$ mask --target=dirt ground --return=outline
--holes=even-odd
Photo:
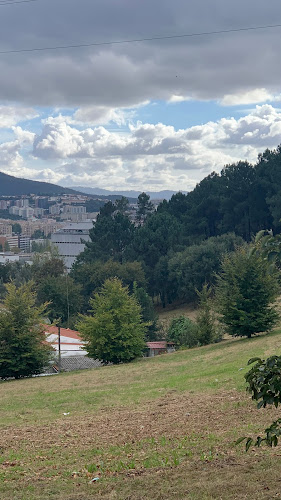
[[[48,498],[58,498],[84,500],[95,498],[141,499],[146,498],[160,499],[171,498],[255,498],[253,485],[265,483],[264,489],[260,490],[258,498],[270,498],[281,497],[281,480],[276,479],[274,487],[268,485],[264,478],[265,474],[263,467],[272,460],[280,460],[281,455],[272,450],[255,450],[245,454],[242,448],[233,447],[233,441],[244,432],[253,432],[252,423],[263,429],[266,424],[276,416],[276,409],[258,411],[247,395],[234,390],[215,394],[204,394],[199,397],[191,392],[182,394],[172,391],[160,399],[147,402],[141,407],[112,409],[104,406],[94,417],[89,411],[78,417],[67,415],[50,425],[35,425],[16,429],[4,428],[1,433],[1,454],[5,456],[13,456],[13,451],[18,458],[3,461],[0,466],[0,472],[10,475],[13,469],[18,470],[17,476],[24,487],[49,482],[71,481],[74,489],[89,488],[88,483],[93,474],[85,469],[85,461],[89,459],[92,450],[103,450],[99,455],[105,455],[109,461],[114,461],[120,449],[125,446],[130,447],[129,454],[138,456],[138,464],[132,469],[109,470],[95,473],[103,479],[95,488],[79,496],[80,492],[62,493]],[[163,467],[145,468],[141,465],[143,452],[139,450],[138,443],[152,439],[159,454],[171,453],[170,445],[185,437],[187,449],[193,443],[192,458],[187,456],[177,467]],[[236,484],[226,495],[224,489],[228,478]],[[155,488],[155,480],[161,481],[161,488]],[[7,495],[8,499],[29,498],[24,496],[12,497]],[[167,438],[168,444],[160,444],[163,437]],[[254,475],[249,485],[249,471]],[[207,478],[211,473],[212,483]],[[170,485],[174,483],[174,494]],[[192,477],[193,485],[189,484]],[[238,436],[235,429],[239,429]]]

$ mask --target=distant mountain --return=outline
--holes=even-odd
[[[72,188],[80,191],[89,195],[116,196],[123,196],[131,198],[137,198],[142,191],[136,191],[132,190],[128,191],[112,191],[104,189],[98,188],[91,188],[87,187],[78,186]],[[172,195],[177,193],[177,191],[164,190],[159,192],[154,192],[146,191],[152,200],[160,199],[164,199],[169,200],[172,196]],[[186,194],[186,191],[181,191],[185,194]]]
[[[11,196],[35,194],[38,195],[58,195],[63,193],[74,194],[78,191],[71,189],[62,187],[51,183],[34,181],[26,179],[14,177],[4,173],[0,172],[0,196]]]

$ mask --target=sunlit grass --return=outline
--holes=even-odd
[[[112,366],[56,376],[5,382],[0,382],[0,426],[2,430],[0,441],[0,497],[8,500],[81,499],[92,498],[93,490],[89,490],[89,480],[95,475],[100,476],[99,485],[94,486],[98,498],[137,498],[165,498],[162,485],[159,491],[147,474],[157,471],[165,488],[169,489],[168,474],[177,475],[174,484],[175,498],[239,498],[232,495],[233,487],[222,497],[226,485],[219,481],[220,468],[213,470],[213,481],[217,482],[218,494],[204,479],[204,467],[215,467],[218,462],[224,463],[225,457],[237,456],[248,468],[250,463],[242,448],[233,448],[233,443],[241,434],[258,432],[268,416],[260,411],[261,419],[256,416],[257,412],[245,392],[244,376],[249,357],[281,354],[281,335],[279,330],[267,335],[262,335],[252,339],[229,339],[221,343],[149,359],[142,359],[127,365]],[[259,451],[262,455],[263,467],[258,460],[252,477],[248,475],[244,482],[249,498],[256,498],[253,493],[258,473],[262,478],[266,473],[266,466],[277,467],[281,460],[270,450],[264,449]],[[200,469],[202,476],[200,485],[194,478],[192,488],[187,480],[187,468],[191,477]],[[225,472],[232,482],[232,470],[225,465]],[[192,416],[198,406],[198,421]],[[243,491],[238,484],[236,493]],[[166,410],[168,424],[165,428]],[[136,477],[131,485],[131,475]],[[76,495],[76,487],[81,493]]]

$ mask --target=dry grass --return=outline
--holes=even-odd
[[[0,466],[0,498],[7,500],[88,500],[95,498],[104,500],[179,499],[268,499],[281,497],[280,478],[281,452],[279,447],[273,450],[264,448],[245,453],[242,447],[236,448],[232,443],[241,435],[257,435],[279,412],[274,409],[258,410],[244,391],[243,377],[246,361],[252,355],[281,352],[281,334],[277,333],[248,341],[226,341],[220,345],[208,346],[127,365],[39,379],[33,379],[0,384],[1,409]],[[88,484],[94,476],[101,478],[97,482]]]
[[[195,304],[183,304],[176,306],[167,306],[164,310],[161,306],[157,310],[159,317],[159,321],[163,328],[165,332],[168,330],[171,320],[180,316],[184,316],[194,321],[197,315],[197,309]]]

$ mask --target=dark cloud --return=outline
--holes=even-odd
[[[173,95],[180,95],[203,99],[220,98],[226,95],[249,91],[254,88],[266,88],[275,93],[280,88],[281,68],[279,62],[280,29],[249,32],[144,43],[37,53],[0,55],[0,100],[25,103],[30,105],[73,106],[93,105],[111,107],[130,107],[149,99],[168,99]],[[230,3],[223,0],[173,0],[143,0],[139,2],[131,0],[43,0],[34,3],[0,7],[0,44],[1,50],[105,41],[236,28],[246,26],[273,24],[280,20],[280,0],[271,0],[270,7],[262,0],[238,1]]]

